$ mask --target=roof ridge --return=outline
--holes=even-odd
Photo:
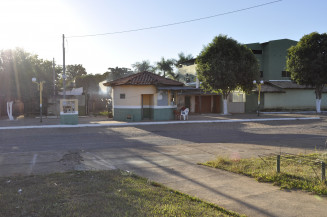
[[[176,81],[172,79],[166,78],[151,72],[147,71],[143,71],[138,73],[121,78],[108,82],[104,84],[105,86],[118,85],[125,85],[129,84],[136,85],[168,85],[168,86],[172,85],[183,86],[184,84],[178,81]]]
[[[118,81],[132,77],[134,77],[139,73],[135,73],[135,74],[128,75],[124,77],[123,77],[110,81],[111,82],[116,81],[114,82]]]
[[[273,86],[282,90],[285,89],[279,86],[280,85],[275,84],[270,81],[268,81],[266,82]]]

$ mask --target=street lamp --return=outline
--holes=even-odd
[[[45,82],[46,81],[41,81],[38,83],[36,78],[34,76],[32,79],[32,82],[37,84],[38,85],[38,89],[40,92],[40,122],[42,122],[42,97],[43,85]]]
[[[257,86],[258,90],[258,103],[257,114],[259,117],[260,113],[260,97],[261,89],[261,85],[265,83],[264,82],[262,79],[258,84],[256,80],[253,80],[253,84],[255,84]]]

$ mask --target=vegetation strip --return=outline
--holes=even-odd
[[[0,216],[240,216],[239,214],[224,209],[213,204],[204,202],[198,199],[165,187],[159,184],[137,176],[127,171],[115,170],[109,171],[77,171],[65,173],[58,173],[47,175],[41,175],[17,177],[10,177],[0,178]]]
[[[201,164],[207,166],[221,169],[255,178],[258,182],[270,182],[282,188],[280,189],[299,189],[311,192],[320,195],[327,195],[327,187],[326,182],[321,180],[322,172],[321,163],[309,163],[314,161],[319,162],[327,162],[327,153],[314,153],[312,154],[301,154],[291,157],[288,155],[280,155],[280,172],[276,173],[277,159],[277,155],[273,156],[261,156],[261,158],[239,159],[231,159],[224,157],[218,157],[214,160]]]

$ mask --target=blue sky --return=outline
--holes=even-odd
[[[103,73],[110,67],[130,67],[137,61],[148,60],[153,64],[162,57],[169,58],[177,58],[177,53],[182,52],[197,56],[205,45],[211,42],[214,37],[220,34],[225,34],[244,44],[287,38],[295,40],[299,40],[303,35],[316,31],[320,33],[326,32],[326,17],[327,3],[323,0],[284,0],[264,6],[248,10],[190,23],[148,30],[119,34],[91,37],[69,38],[74,36],[115,32],[161,25],[215,15],[250,7],[270,2],[273,0],[204,0],[200,1],[190,0],[137,0],[26,0],[0,0],[1,9],[0,18],[0,49],[19,47],[36,54],[45,59],[55,58],[57,64],[62,64],[62,34],[68,37],[65,42],[66,50],[66,64],[82,64],[90,74]]]

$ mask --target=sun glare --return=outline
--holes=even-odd
[[[11,49],[17,47],[21,47],[32,53],[43,54],[53,52],[56,50],[60,51],[61,36],[67,29],[71,29],[72,23],[77,21],[72,18],[73,14],[69,7],[60,0],[54,0],[50,1],[46,0],[0,0],[1,9],[0,18],[0,49]],[[54,56],[51,53],[49,57]]]

